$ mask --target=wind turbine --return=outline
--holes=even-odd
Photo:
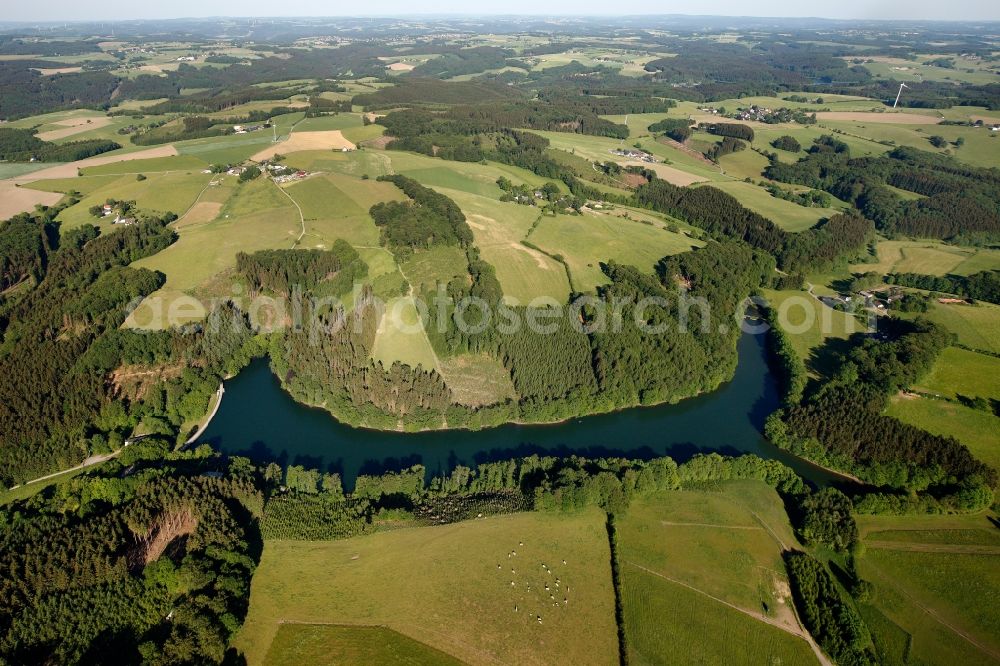
[[[898,103],[903,89],[909,87],[904,84],[906,83],[901,83],[900,86],[897,96],[893,105],[893,109],[897,108]]]

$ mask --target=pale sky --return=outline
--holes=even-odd
[[[1000,3],[995,0],[838,0],[834,2],[804,2],[800,0],[700,0],[693,2],[634,0],[543,0],[508,0],[493,4],[470,3],[466,0],[440,0],[422,3],[398,0],[380,0],[370,3],[348,3],[319,0],[247,0],[236,3],[206,2],[202,0],[160,0],[152,2],[136,2],[132,0],[35,0],[30,2],[5,0],[0,21],[116,20],[219,16],[281,16],[412,15],[421,13],[448,14],[491,13],[545,15],[592,15],[689,14],[727,16],[812,17],[850,19],[970,20],[975,21],[1000,20]]]

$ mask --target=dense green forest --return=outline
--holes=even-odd
[[[946,239],[958,242],[994,241],[1000,234],[1000,178],[995,169],[969,167],[947,157],[905,147],[895,148],[884,156],[851,158],[848,145],[829,135],[817,140],[796,164],[785,164],[774,160],[766,170],[766,176],[778,181],[801,184],[824,190],[841,199],[851,202],[886,235]],[[886,186],[902,189],[924,196],[915,200],[905,200]]]
[[[919,319],[914,322],[883,319],[879,338],[858,334],[849,349],[838,355],[836,373],[803,398],[769,417],[766,428],[769,439],[780,447],[820,463],[852,473],[868,484],[896,492],[866,494],[860,501],[858,509],[867,512],[940,512],[981,510],[993,501],[992,487],[996,484],[996,471],[974,458],[967,448],[953,438],[933,435],[882,413],[890,396],[916,382],[928,372],[940,352],[952,342],[952,334],[938,325]]]
[[[79,141],[73,141],[61,144],[47,142],[37,138],[33,130],[6,128],[0,127],[0,161],[19,162],[37,161],[42,162],[68,162],[82,159],[121,148],[121,144],[108,140],[98,139]]]
[[[981,272],[966,276],[938,276],[908,273],[899,273],[886,276],[886,283],[897,285],[961,296],[967,298],[1000,304],[1000,271],[993,270]]]

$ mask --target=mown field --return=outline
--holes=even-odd
[[[851,270],[860,273],[872,271],[882,274],[909,272],[936,275],[956,274],[965,275],[988,269],[1000,268],[1000,251],[984,248],[954,246],[931,240],[916,241],[910,240],[882,240],[877,244],[878,262],[852,265]]]
[[[467,663],[613,663],[617,658],[617,639],[605,515],[594,508],[571,515],[530,513],[495,517],[445,526],[406,529],[332,542],[267,542],[252,584],[249,615],[235,642],[252,666],[263,663],[282,623],[367,625],[386,627]],[[560,599],[552,599],[543,586],[553,588],[556,576],[560,579]],[[549,576],[541,566],[544,562],[554,573]]]
[[[464,212],[482,257],[494,267],[505,296],[511,302],[526,304],[537,298],[550,298],[562,303],[568,299],[570,287],[565,269],[559,262],[543,253],[523,244],[533,225],[541,219],[541,212],[535,207],[499,202],[498,198],[490,198],[453,190],[441,189],[443,193],[455,200]]]
[[[771,220],[780,227],[791,232],[801,231],[810,228],[822,219],[831,217],[841,211],[834,208],[807,208],[786,200],[774,197],[762,187],[740,181],[711,183],[712,186],[727,192],[737,198],[745,207],[755,211]]]
[[[712,489],[665,492],[637,501],[616,521],[626,636],[631,659],[636,663],[815,663],[815,658],[795,618],[781,555],[782,547],[795,544],[780,498],[772,489],[759,482],[726,482]]]
[[[372,350],[372,357],[388,369],[396,361],[415,367],[421,366],[424,370],[438,369],[437,358],[427,338],[420,315],[412,296],[404,296],[389,301],[378,328]]]
[[[959,396],[992,398],[1000,400],[1000,358],[953,347],[944,350],[937,359],[930,373],[912,387],[916,390],[954,399]]]
[[[958,663],[993,663],[1000,659],[1000,626],[996,612],[996,600],[1000,591],[1000,550],[995,527],[988,516],[954,516],[860,517],[859,525],[867,551],[859,561],[860,574],[875,585],[870,604],[861,608],[876,641],[897,647],[897,656],[909,663],[953,664]]]
[[[372,627],[306,624],[281,624],[263,663],[267,666],[297,666],[301,664],[325,665],[375,663],[408,665],[459,666],[464,662],[385,627]]]

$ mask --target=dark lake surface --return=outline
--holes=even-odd
[[[768,366],[765,335],[744,334],[738,343],[739,361],[734,378],[716,391],[672,405],[632,408],[612,413],[583,417],[552,425],[507,425],[479,431],[458,430],[405,433],[359,429],[340,423],[326,411],[298,404],[283,390],[264,359],[255,361],[237,376],[226,382],[223,402],[201,439],[224,453],[244,455],[260,462],[270,461],[340,472],[346,488],[352,488],[357,474],[376,474],[422,463],[431,475],[446,473],[459,464],[471,466],[477,463],[537,453],[562,456],[576,454],[593,458],[611,455],[645,459],[667,455],[682,463],[697,453],[714,451],[729,455],[748,453],[783,461],[811,482],[824,486],[834,479],[833,475],[783,452],[765,440],[761,433],[765,418],[779,405],[777,383]]]

